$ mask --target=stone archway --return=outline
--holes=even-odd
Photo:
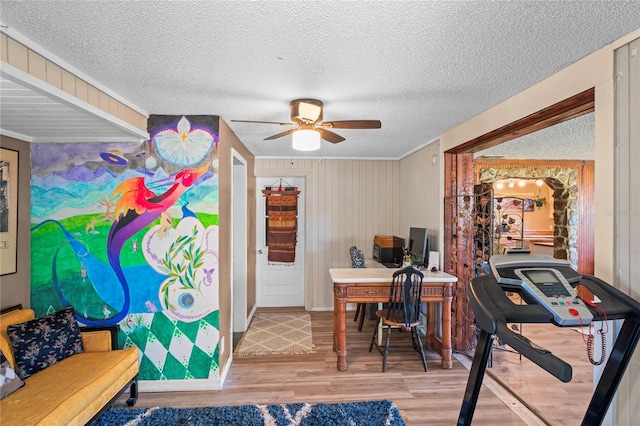
[[[577,242],[579,226],[577,172],[576,168],[553,167],[549,168],[539,167],[528,168],[522,167],[487,167],[479,166],[478,174],[479,182],[492,184],[496,181],[510,178],[533,179],[542,179],[553,191],[554,203],[553,207],[554,229],[554,258],[568,259],[575,268],[578,264],[578,246]]]

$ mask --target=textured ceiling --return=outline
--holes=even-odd
[[[309,156],[292,150],[290,136],[269,142],[261,139],[284,130],[278,125],[233,123],[231,119],[289,121],[288,103],[294,98],[315,97],[325,102],[324,120],[381,119],[381,130],[338,130],[347,140],[335,146],[324,141],[321,150],[310,155],[326,157],[399,158],[435,140],[440,134],[640,27],[640,1],[516,1],[376,1],[284,1],[22,1],[0,0],[2,25],[21,34],[150,114],[219,114],[256,156],[276,157]]]

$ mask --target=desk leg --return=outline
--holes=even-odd
[[[336,352],[337,350],[337,337],[338,333],[337,314],[337,308],[338,302],[335,290],[334,289],[333,308],[333,336],[332,334],[333,342],[333,351]]]
[[[452,288],[448,286],[448,291],[443,295],[442,312],[442,348],[441,352],[442,364],[442,368],[447,369],[452,369],[452,351],[451,328],[452,302]]]
[[[348,367],[347,362],[346,327],[346,297],[343,293],[346,289],[334,288],[334,349],[337,355],[337,370],[342,371],[346,371]]]
[[[434,350],[434,346],[432,340],[436,335],[435,329],[436,319],[436,306],[437,306],[435,302],[427,302],[427,326],[425,342],[425,348],[428,350]]]

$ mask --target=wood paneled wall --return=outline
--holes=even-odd
[[[399,235],[407,239],[410,227],[423,227],[428,229],[429,236],[428,249],[432,251],[439,251],[439,232],[442,220],[439,214],[439,207],[442,202],[439,189],[440,176],[443,169],[439,155],[440,143],[435,142],[400,160],[400,180],[402,189],[400,202],[403,207],[400,212]]]
[[[335,267],[350,267],[349,247],[355,245],[363,249],[367,258],[372,258],[373,235],[392,235],[405,236],[399,226],[401,211],[407,207],[401,203],[400,160],[367,160],[263,159],[257,158],[255,164],[255,175],[278,178],[305,176],[306,193],[304,197],[306,209],[305,237],[306,273],[306,309],[311,310],[331,310],[333,305],[332,285],[328,270]]]
[[[54,87],[130,124],[146,132],[147,122],[147,117],[99,89],[42,56],[36,52],[4,34],[0,34],[0,60],[24,72],[49,84]]]
[[[615,50],[616,102],[616,126],[615,185],[615,207],[607,212],[609,217],[615,222],[615,286],[635,299],[640,300],[640,228],[640,172],[637,166],[640,161],[640,99],[640,57],[637,53],[640,48],[640,38]],[[640,368],[640,352],[636,347],[636,352],[629,365],[628,370],[620,386],[616,403],[616,424],[636,424],[640,416],[640,407],[638,403]]]
[[[354,244],[363,250],[367,258],[372,258],[373,235],[395,235],[407,239],[410,226],[426,227],[430,232],[430,250],[437,250],[440,219],[438,215],[440,202],[438,189],[439,175],[442,169],[438,159],[439,143],[433,143],[400,160],[374,160],[256,159],[255,176],[270,176],[275,178],[291,176],[304,176],[306,180],[305,202],[306,206],[306,308],[312,310],[330,310],[333,305],[332,286],[328,271],[331,267],[351,267],[347,249]],[[434,165],[431,159],[435,154],[436,160]]]

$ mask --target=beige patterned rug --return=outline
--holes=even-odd
[[[239,356],[281,354],[303,354],[316,352],[312,341],[311,322],[310,314],[305,312],[289,312],[287,313],[259,313],[255,315],[247,331],[241,339],[235,354]]]

